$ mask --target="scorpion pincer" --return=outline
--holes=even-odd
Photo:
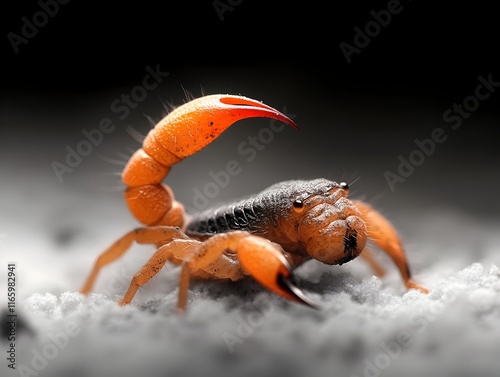
[[[253,117],[266,117],[281,121],[297,129],[297,125],[284,114],[258,101],[241,96],[211,95],[193,100],[175,109],[157,124],[146,137],[142,146],[130,159],[121,177],[126,187],[125,198],[132,213],[145,226],[127,233],[102,253],[81,290],[83,294],[89,293],[101,268],[122,256],[133,242],[156,245],[157,250],[132,280],[130,286],[120,304],[129,304],[139,288],[160,271],[167,261],[181,266],[179,287],[178,310],[185,311],[190,278],[239,280],[249,275],[268,289],[284,297],[313,307],[317,307],[295,284],[293,269],[310,259],[315,259],[329,265],[343,264],[361,255],[374,268],[376,275],[383,275],[384,271],[365,246],[369,238],[392,258],[399,270],[407,288],[414,288],[426,293],[427,289],[413,282],[403,246],[396,231],[386,218],[365,202],[348,200],[349,187],[345,182],[338,183],[325,179],[305,180],[293,180],[275,184],[262,192],[245,199],[194,215],[187,223],[182,204],[176,201],[172,190],[162,182],[173,165],[194,154],[215,140],[221,133],[238,120]]]

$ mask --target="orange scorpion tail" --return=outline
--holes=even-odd
[[[253,117],[265,117],[275,119],[288,124],[297,129],[297,125],[289,118],[275,109],[255,100],[241,96],[223,95],[210,95],[193,100],[175,109],[164,118],[148,133],[141,148],[135,152],[128,162],[122,174],[122,179],[127,188],[125,194],[125,199],[132,214],[142,223],[149,226],[156,225],[167,225],[183,227],[184,223],[184,210],[182,205],[174,199],[173,192],[168,186],[161,183],[169,172],[172,165],[178,163],[183,159],[196,153],[212,142],[223,132],[236,121]]]

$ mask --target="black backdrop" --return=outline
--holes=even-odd
[[[352,2],[273,2],[242,0],[153,2],[145,0],[131,3],[119,2],[71,1],[56,7],[54,1],[38,1],[11,2],[2,8],[2,83],[0,88],[4,111],[30,112],[21,103],[49,100],[58,105],[51,112],[85,111],[82,98],[94,98],[104,93],[114,93],[104,100],[104,108],[109,109],[109,100],[140,83],[146,66],[159,66],[170,74],[169,83],[176,92],[161,98],[179,103],[184,87],[198,95],[202,86],[210,93],[221,91],[240,93],[263,100],[282,109],[282,104],[293,105],[293,110],[302,114],[302,123],[309,127],[306,109],[334,118],[329,107],[347,106],[348,110],[344,120],[366,112],[366,119],[357,119],[357,127],[339,130],[343,143],[335,146],[344,157],[350,144],[361,146],[359,157],[371,163],[381,187],[385,184],[382,172],[396,168],[399,154],[407,155],[414,148],[413,139],[429,137],[434,127],[446,125],[441,117],[445,111],[474,93],[480,77],[500,82],[499,33],[498,13],[491,3],[471,2],[379,1],[366,3]],[[480,196],[468,206],[496,214],[500,208],[495,196],[500,184],[498,169],[500,158],[497,145],[500,95],[494,92],[487,100],[482,100],[466,126],[453,134],[453,143],[446,144],[433,164],[425,165],[430,174],[420,181],[413,177],[412,187],[419,191],[424,185],[438,186],[442,200],[453,196],[457,203],[463,203],[463,197]],[[15,149],[16,139],[10,140],[8,135],[29,130],[34,141],[38,136],[57,135],[61,138],[51,151],[51,159],[64,159],[64,145],[77,142],[85,123],[40,126],[31,122],[21,131],[2,125],[3,141]],[[379,113],[396,114],[405,112],[400,102],[415,104],[408,123],[373,119],[371,111],[381,103],[372,100],[387,98],[389,107],[379,109]],[[14,47],[12,39],[22,35],[26,22],[41,23],[36,34]],[[358,49],[347,59],[340,47],[343,43]],[[432,114],[433,124],[418,123],[420,114]],[[314,157],[316,145],[306,152],[313,165],[319,163]],[[335,138],[338,134],[321,133],[321,139]],[[357,30],[372,33],[369,42]],[[160,108],[157,95],[149,106]],[[38,14],[44,6],[53,16]],[[377,167],[374,162],[377,156],[386,161]],[[428,188],[427,195],[435,196],[435,188]],[[370,147],[375,140],[380,142],[378,149]],[[72,129],[77,136],[72,140],[69,136]],[[388,20],[388,9],[394,11]],[[286,96],[280,101],[275,99],[280,95]],[[356,165],[354,174],[361,173]]]
[[[324,81],[326,90],[339,87],[360,90],[372,86],[423,93],[434,92],[450,93],[459,98],[469,94],[478,74],[487,74],[498,70],[498,43],[499,31],[497,15],[493,5],[483,5],[479,2],[452,2],[448,4],[419,1],[382,1],[365,3],[349,2],[326,4],[319,2],[285,2],[211,0],[195,2],[161,2],[143,1],[130,3],[114,2],[70,1],[60,7],[27,43],[20,44],[16,55],[7,33],[21,34],[24,16],[29,20],[42,8],[37,1],[11,2],[2,11],[2,51],[6,84],[3,89],[71,91],[92,90],[135,81],[145,65],[158,62],[171,71],[189,66],[232,66],[276,63],[305,68]],[[339,46],[343,42],[354,45],[355,27],[362,29],[375,19],[371,11],[377,13],[390,7],[398,11],[361,52],[351,56],[352,61],[349,65]],[[376,35],[376,25],[368,28]]]

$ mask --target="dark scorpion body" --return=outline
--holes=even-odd
[[[296,229],[290,229],[294,223],[290,213],[294,203],[304,203],[305,199],[315,196],[321,197],[326,201],[332,189],[341,188],[347,190],[347,184],[343,183],[339,184],[325,179],[316,179],[314,180],[293,180],[277,183],[256,194],[229,204],[224,204],[213,209],[209,209],[193,216],[186,226],[186,234],[194,238],[205,239],[215,234],[236,231],[246,231],[265,238],[282,246],[286,252],[293,252],[296,256],[295,260],[305,261],[310,258],[305,244],[297,241],[296,237],[289,237],[289,231],[296,233]],[[347,227],[344,242],[345,255],[336,262],[341,265],[355,258],[358,254],[354,252],[357,247],[357,231]],[[363,230],[362,238],[366,237],[366,231]]]

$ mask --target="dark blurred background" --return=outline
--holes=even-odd
[[[270,122],[266,120],[253,120],[232,129],[217,141],[218,147],[209,148],[176,168],[168,179],[184,203],[192,204],[195,187],[201,190],[211,179],[207,172],[223,170],[228,160],[237,160],[244,171],[213,200],[249,194],[281,179],[322,177],[356,182],[353,193],[387,207],[412,209],[453,207],[473,217],[497,216],[500,206],[496,195],[500,188],[498,140],[500,86],[486,100],[479,100],[477,107],[456,131],[442,118],[445,112],[475,93],[479,76],[500,83],[498,47],[499,32],[496,8],[490,3],[437,3],[418,1],[343,2],[336,4],[222,0],[191,2],[70,2],[63,4],[41,0],[10,3],[2,12],[1,150],[2,184],[52,192],[77,190],[92,197],[120,184],[101,173],[118,173],[123,167],[114,163],[139,145],[126,130],[130,126],[144,135],[151,126],[145,115],[158,121],[166,113],[163,103],[182,104],[186,90],[194,95],[221,93],[240,94],[254,98],[294,115],[302,129],[300,134],[288,129],[282,132],[249,164],[236,148]],[[56,161],[64,164],[68,146],[75,148],[84,138],[82,131],[97,128],[103,118],[110,118],[116,128],[59,183],[52,164]],[[389,189],[386,172],[397,173],[400,155],[407,159],[416,148],[415,141],[429,138],[436,127],[443,128],[447,138],[412,174]],[[163,81],[121,119],[111,104],[141,84],[148,66],[169,73]],[[357,30],[368,27],[373,36],[355,43]],[[360,48],[348,58],[342,53],[341,43]],[[36,32],[25,23],[41,24]],[[394,11],[388,20],[388,8]]]

